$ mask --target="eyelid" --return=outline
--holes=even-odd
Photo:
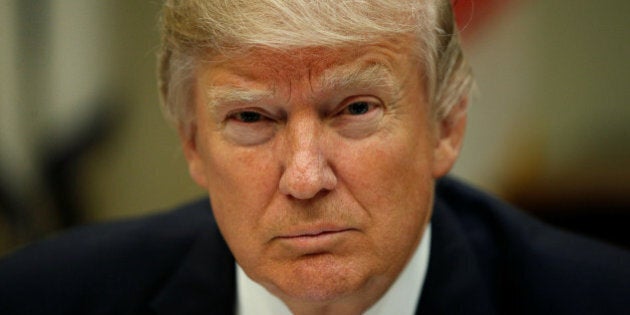
[[[276,120],[277,119],[276,115],[274,115],[268,111],[262,108],[258,107],[247,107],[243,108],[240,108],[231,110],[226,113],[224,117],[224,120],[228,120],[233,118],[238,114],[246,112],[252,112],[260,114],[263,118],[264,119],[272,120]]]
[[[373,108],[378,107],[385,108],[385,105],[383,101],[377,97],[365,95],[366,96],[353,96],[345,99],[341,102],[339,107],[333,112],[333,117],[340,114],[347,110],[348,106],[354,103],[360,102],[364,102],[373,105]]]
[[[241,146],[251,146],[264,143],[272,137],[276,129],[276,122],[270,113],[263,109],[255,107],[245,107],[231,110],[224,115],[221,129],[226,139],[235,144]],[[253,121],[249,121],[243,120],[237,117],[239,113],[250,112],[259,114],[261,116],[259,120]]]

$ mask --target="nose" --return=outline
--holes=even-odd
[[[322,191],[329,191],[335,188],[337,183],[337,179],[322,148],[325,144],[325,140],[321,138],[322,134],[321,127],[316,119],[310,119],[306,118],[288,123],[284,131],[285,135],[283,165],[283,170],[279,184],[279,189],[281,193],[299,199],[304,200],[312,198]]]

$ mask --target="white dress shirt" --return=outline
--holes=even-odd
[[[429,260],[431,229],[430,223],[425,230],[424,234],[410,261],[393,284],[383,296],[363,314],[367,315],[395,314],[404,315],[414,315],[425,278]],[[249,278],[237,263],[237,271],[236,275],[237,281],[237,315],[290,315],[291,313],[287,306],[278,298],[270,293],[263,287]]]

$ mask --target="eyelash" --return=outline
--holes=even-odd
[[[267,120],[273,120],[269,115],[259,110],[253,109],[244,109],[246,110],[241,110],[230,113],[226,116],[226,121],[234,120],[240,123],[247,124],[252,124]],[[251,117],[255,115],[258,117]],[[253,119],[255,120],[248,120]]]
[[[349,103],[345,106],[343,108],[340,113],[341,114],[347,114],[351,116],[358,116],[365,115],[379,106],[380,105],[375,102],[367,101],[356,101]],[[360,112],[356,113],[358,112],[353,113],[353,105],[361,105],[366,107],[364,108],[359,108]],[[354,108],[355,110],[358,108]]]
[[[257,122],[264,118],[265,117],[261,114],[257,112],[253,111],[241,111],[243,112],[238,112],[230,115],[228,118],[234,120],[245,123],[252,123]]]
[[[367,114],[377,108],[381,106],[381,104],[377,102],[366,100],[361,100],[357,101],[350,102],[343,106],[342,109],[335,115],[361,116]],[[234,120],[246,124],[251,124],[259,122],[265,120],[271,120],[267,115],[256,110],[244,110],[231,113],[227,116],[227,120]],[[359,113],[351,113],[351,106],[358,104],[367,106],[367,108]],[[257,115],[257,117],[252,117],[253,115]],[[243,115],[247,115],[244,118]]]

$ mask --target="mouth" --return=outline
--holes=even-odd
[[[356,229],[341,227],[320,227],[316,228],[295,229],[287,233],[274,238],[280,245],[291,253],[299,255],[310,255],[318,253],[332,252],[346,241]]]
[[[320,237],[337,233],[339,233],[354,230],[350,228],[316,228],[314,229],[308,229],[301,231],[292,232],[284,235],[279,236],[278,238],[283,239],[309,238],[313,238]]]

